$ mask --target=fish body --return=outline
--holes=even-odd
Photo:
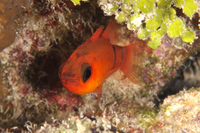
[[[120,35],[117,29],[119,29],[119,25],[115,21],[111,21],[103,33],[103,25],[94,33],[92,37],[85,42],[76,49],[69,58],[60,68],[60,78],[63,86],[68,90],[76,94],[86,94],[91,92],[95,92],[101,95],[101,90],[104,80],[117,70],[121,69],[124,73],[132,82],[136,83],[140,79],[138,75],[139,70],[142,59],[142,53],[145,48],[147,42],[143,41],[137,41],[133,44],[123,47],[118,46],[112,44],[117,42]]]

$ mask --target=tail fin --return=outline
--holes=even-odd
[[[127,46],[126,47],[127,55],[125,60],[126,60],[124,65],[120,68],[121,70],[126,76],[131,81],[136,84],[138,84],[142,82],[141,73],[142,68],[142,64],[145,59],[145,54],[150,52],[151,50],[147,45],[148,40],[144,41],[143,40],[139,40],[134,43]]]

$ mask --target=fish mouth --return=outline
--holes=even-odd
[[[61,78],[61,80],[62,84],[67,85],[74,85],[78,87],[80,87],[80,85],[78,79],[70,78]]]

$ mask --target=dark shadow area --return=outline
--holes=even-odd
[[[160,91],[155,99],[155,103],[158,108],[159,104],[162,104],[164,99],[168,96],[171,95],[173,95],[184,89],[187,90],[193,87],[200,87],[200,52],[197,52],[197,53],[190,56],[183,62],[183,65],[178,68],[176,72],[176,76],[167,83],[164,86]]]

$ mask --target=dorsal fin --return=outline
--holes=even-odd
[[[94,40],[100,37],[102,32],[103,32],[104,26],[100,26],[91,37],[90,40]]]
[[[115,44],[119,42],[121,37],[121,33],[122,35],[120,24],[117,23],[115,19],[111,21],[106,28],[103,33],[102,36],[107,39],[112,43],[110,44]]]

